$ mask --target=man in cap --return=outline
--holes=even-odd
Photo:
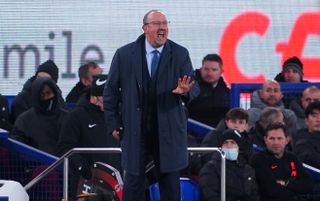
[[[18,116],[22,113],[30,108],[31,108],[32,104],[31,97],[32,88],[32,84],[37,78],[42,77],[48,77],[50,78],[57,84],[59,76],[59,70],[55,63],[51,60],[47,60],[47,61],[41,64],[38,68],[35,74],[35,75],[28,79],[24,85],[22,90],[14,99],[12,103],[11,110],[11,115],[10,120],[11,118],[12,123],[14,123]],[[57,95],[60,102],[64,105],[64,101],[61,94],[61,91],[57,85],[58,89],[58,93]]]
[[[298,82],[308,82],[305,80],[303,80],[303,64],[299,58],[295,56],[294,57],[288,58],[283,64],[282,68],[282,72],[278,74],[275,78],[276,81],[281,82],[297,83]]]
[[[248,165],[246,160],[242,160],[238,157],[239,155],[239,150],[242,145],[241,134],[237,130],[229,129],[224,131],[221,137],[221,143],[220,145],[225,153],[226,161],[226,201],[233,201],[235,200],[240,201],[258,201],[259,199],[257,187],[255,179],[255,175],[254,171],[252,167]],[[214,154],[212,159],[201,169],[199,182],[200,186],[201,194],[202,201],[219,201],[221,197],[220,181],[221,177],[221,158],[218,154]]]
[[[103,96],[103,92],[107,79],[107,75],[98,75],[93,77],[90,91],[86,95],[81,97],[73,110],[69,112],[62,126],[62,131],[61,129],[58,145],[58,150],[60,154],[62,154],[75,147],[120,147],[119,141],[118,141],[106,133],[107,128],[107,124],[104,117]],[[73,171],[77,178],[79,174],[85,179],[91,179],[91,168],[94,162],[101,161],[99,162],[104,162],[112,166],[121,171],[120,160],[120,155],[112,154],[79,154],[71,158],[71,164]],[[77,187],[74,184],[73,188]],[[73,182],[77,182],[77,180]]]
[[[305,80],[303,80],[303,64],[298,57],[294,56],[295,57],[288,58],[283,64],[282,68],[282,72],[277,75],[274,79],[279,82],[294,83],[309,82]],[[284,97],[283,98],[283,102],[286,108],[289,108],[289,106],[292,100],[298,99],[302,96],[301,95],[300,93],[286,93]]]

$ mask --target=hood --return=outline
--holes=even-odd
[[[251,98],[250,107],[252,108],[256,108],[263,109],[268,106],[260,97],[257,89],[256,91],[254,91]],[[276,105],[275,107],[280,107],[278,108],[284,109],[284,105],[282,101],[280,100]]]
[[[216,127],[216,131],[221,132],[221,133],[227,129],[227,126],[225,122],[225,119],[224,118],[220,120]]]
[[[37,78],[33,81],[32,86],[32,105],[37,111],[44,112],[48,112],[45,110],[41,107],[40,100],[40,94],[42,89],[44,85],[48,85],[53,91],[55,95],[53,99],[54,104],[53,107],[52,112],[49,112],[47,113],[52,113],[56,111],[59,107],[58,100],[58,90],[57,86],[54,81],[50,78],[46,78]]]
[[[31,77],[25,82],[23,86],[22,91],[30,92],[31,93],[32,88],[32,84],[36,78],[36,76],[33,76]]]

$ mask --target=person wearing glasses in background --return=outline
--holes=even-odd
[[[113,135],[116,139],[121,140],[122,156],[122,166],[125,172],[124,178],[123,201],[138,201],[143,200],[145,189],[145,167],[148,157],[152,157],[155,163],[159,183],[161,200],[170,201],[180,201],[179,171],[188,166],[187,137],[187,119],[183,105],[193,99],[199,92],[199,88],[196,82],[192,80],[193,70],[188,50],[168,39],[168,21],[166,16],[161,10],[152,10],[144,15],[142,28],[144,33],[137,40],[118,49],[113,58],[109,73],[109,77],[104,92],[104,110],[108,128],[107,132]]]

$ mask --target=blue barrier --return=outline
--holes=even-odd
[[[189,118],[187,122],[188,131],[190,132],[197,137],[201,138],[202,139],[205,135],[209,133],[211,131],[216,129],[212,127],[197,121]]]
[[[239,83],[232,83],[231,86],[231,108],[238,107],[240,107],[240,94],[243,93],[251,93],[256,90],[259,89],[261,89],[262,85],[260,82],[260,84],[254,83],[255,84]],[[307,87],[314,85],[318,87],[320,87],[320,83],[280,83],[281,89],[283,93],[291,92],[294,93],[299,93],[301,92]]]

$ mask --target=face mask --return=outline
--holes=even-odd
[[[222,149],[225,153],[226,159],[233,161],[237,160],[239,152],[238,148],[222,148]]]
[[[53,108],[53,98],[46,100],[41,100],[40,103],[41,108],[42,108],[46,111],[51,111]]]

